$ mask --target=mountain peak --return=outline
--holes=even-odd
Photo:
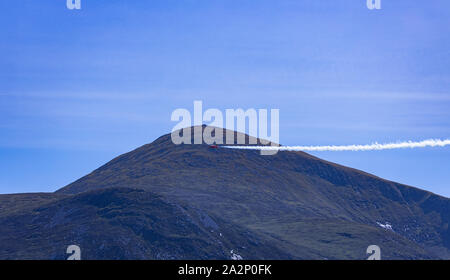
[[[195,144],[210,145],[214,144],[219,145],[225,145],[229,146],[236,145],[259,145],[263,146],[268,145],[278,146],[280,144],[272,143],[270,140],[257,138],[258,137],[251,136],[245,133],[234,131],[223,128],[218,127],[210,126],[204,124],[200,126],[193,126],[180,129],[168,134],[162,136],[157,139],[152,143],[160,143],[164,142],[168,144],[173,143],[172,135],[177,136],[183,137],[185,132],[188,136],[186,138],[190,144]],[[219,137],[220,133],[223,136]],[[197,140],[200,139],[200,142]]]
[[[93,196],[108,200],[111,194],[102,190],[127,188],[141,192],[133,192],[133,197],[149,198],[154,195],[190,213],[199,211],[212,219],[208,224],[219,224],[217,230],[225,231],[224,225],[234,226],[271,245],[273,258],[364,258],[367,245],[376,244],[382,247],[384,258],[445,258],[450,256],[450,232],[447,226],[450,222],[450,200],[415,188],[388,181],[366,173],[322,160],[301,152],[280,152],[272,156],[262,156],[256,150],[238,150],[222,148],[211,148],[207,143],[174,145],[169,134],[165,134],[153,142],[116,158],[84,177],[57,191],[62,200],[72,196],[81,197],[84,204]],[[130,209],[129,200],[116,200],[102,203],[115,203],[114,207]],[[130,196],[121,192],[110,192],[116,196]],[[192,138],[197,127],[189,127]],[[198,131],[204,132],[206,127],[202,125]],[[146,200],[135,203],[147,205]],[[250,254],[249,258],[258,258]],[[239,133],[233,132],[235,138]],[[245,257],[245,253],[238,253]]]

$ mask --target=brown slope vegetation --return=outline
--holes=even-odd
[[[138,188],[164,196],[171,200],[186,203],[220,217],[234,224],[258,232],[284,248],[291,248],[293,257],[302,258],[307,251],[318,258],[363,258],[366,246],[378,242],[390,258],[402,258],[449,257],[450,237],[448,225],[450,219],[449,200],[415,188],[388,181],[360,171],[324,161],[302,152],[281,152],[272,156],[261,156],[257,151],[224,149],[212,149],[207,145],[173,145],[169,135],[164,135],[152,143],[120,156],[91,173],[57,192],[59,194],[76,194],[91,190],[116,187]],[[392,225],[392,231],[381,228],[378,223]],[[393,250],[392,241],[405,245]],[[382,240],[381,236],[395,239]]]

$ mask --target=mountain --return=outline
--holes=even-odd
[[[255,150],[213,149],[208,144],[192,145],[174,145],[169,133],[148,144],[114,159],[91,173],[54,193],[0,195],[0,259],[67,259],[66,248],[72,244],[79,245],[84,259],[228,259],[232,258],[257,259],[367,259],[366,249],[370,245],[379,245],[382,259],[427,259],[450,258],[450,200],[423,190],[385,180],[357,170],[325,161],[302,152],[280,152],[271,156],[262,156]]]

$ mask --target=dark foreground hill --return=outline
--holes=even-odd
[[[424,259],[449,258],[450,240],[450,200],[415,188],[388,181],[363,172],[324,161],[301,152],[281,152],[272,156],[261,156],[258,151],[224,149],[212,149],[207,145],[173,145],[168,134],[153,142],[116,158],[88,175],[52,194],[24,194],[0,196],[0,259],[38,258],[43,259],[62,259],[67,257],[65,250],[71,244],[80,245],[83,259],[226,259],[234,258],[253,259],[365,259],[368,245],[379,245],[383,259]]]

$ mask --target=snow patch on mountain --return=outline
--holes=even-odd
[[[231,255],[231,259],[234,260],[243,260],[242,256],[236,253],[234,253],[234,250],[232,250],[230,251]]]
[[[385,224],[378,222],[377,221],[377,225],[385,229],[393,231],[392,225],[386,222]]]

